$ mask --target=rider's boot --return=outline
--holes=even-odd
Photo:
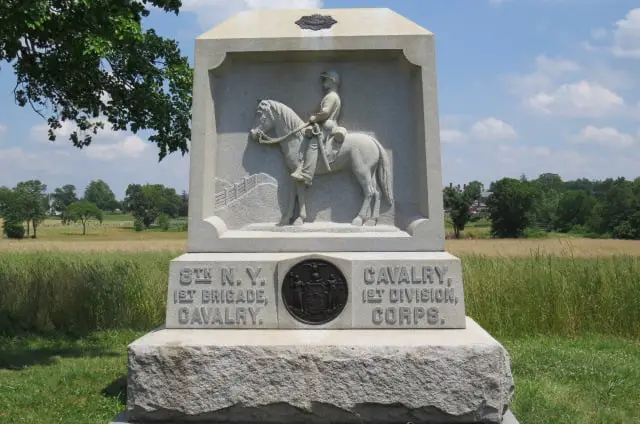
[[[303,164],[301,160],[296,170],[292,173],[291,172],[291,177],[295,180],[300,182],[304,182],[305,180],[304,176],[302,174],[302,168]]]
[[[303,159],[298,167],[290,176],[297,181],[304,182],[306,186],[310,187],[316,170],[318,155],[318,143],[323,141],[318,139],[318,137],[313,137],[309,142]]]

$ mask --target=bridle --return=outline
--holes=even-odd
[[[298,128],[285,135],[281,137],[276,138],[272,138],[268,136],[260,129],[256,130],[255,133],[258,137],[258,142],[261,144],[277,144],[285,140],[291,136],[301,131],[310,126],[312,126],[312,134],[316,136],[320,135],[321,131],[317,123],[313,123],[307,122]]]

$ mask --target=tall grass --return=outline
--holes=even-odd
[[[493,334],[500,336],[515,336],[541,334],[570,336],[594,333],[635,338],[640,338],[640,257],[622,256],[583,258],[563,257],[533,254],[527,258],[489,258],[478,255],[462,256],[467,314],[475,319]]]
[[[73,334],[83,334],[96,330],[121,328],[148,329],[163,323],[169,260],[173,255],[154,253],[128,254],[124,253],[77,253],[32,252],[28,253],[0,253],[0,334],[15,334],[23,332],[61,332]]]
[[[576,258],[535,254],[525,258],[493,258],[476,255],[461,255],[464,272],[465,301],[468,314],[496,337],[544,334],[569,336],[595,333],[640,339],[640,258],[621,256],[594,258]],[[164,252],[134,253],[82,253],[30,252],[30,253],[0,253],[0,334],[10,335],[22,332],[59,332],[82,334],[96,330],[125,328],[147,330],[164,322],[169,260],[178,255]]]

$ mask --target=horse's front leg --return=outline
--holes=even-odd
[[[297,197],[299,205],[299,215],[295,221],[293,225],[299,226],[303,224],[307,217],[306,206],[305,192],[306,188],[304,183],[300,182],[296,182],[295,187],[296,187]]]
[[[296,192],[297,190],[295,181],[291,186],[289,193],[289,198],[287,206],[287,211],[283,216],[279,224],[283,226],[290,225],[294,212],[296,197]]]

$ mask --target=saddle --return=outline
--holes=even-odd
[[[346,137],[347,133],[346,128],[336,125],[326,125],[322,126],[315,124],[306,129],[305,135],[310,138],[314,136],[319,136],[319,143],[323,143],[323,149],[326,155],[327,161],[330,165],[334,162]]]

